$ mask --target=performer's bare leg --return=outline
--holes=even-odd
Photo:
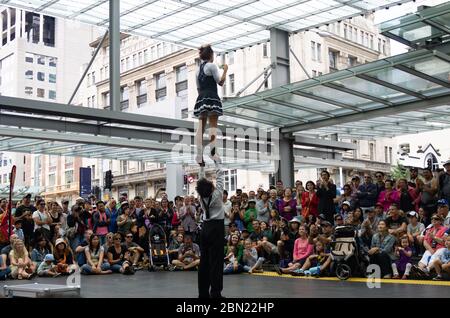
[[[204,164],[203,155],[203,135],[205,131],[206,126],[207,118],[208,117],[204,116],[200,118],[199,119],[199,126],[196,133],[197,153],[196,158],[196,162],[201,165]]]

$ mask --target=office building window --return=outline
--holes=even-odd
[[[234,74],[230,74],[229,77],[229,83],[230,95],[233,94],[234,94],[235,90],[235,78]]]
[[[334,71],[337,70],[337,63],[339,51],[329,50],[329,63],[330,71]]]
[[[167,94],[166,83],[166,77],[165,73],[160,73],[156,75],[155,76],[156,87],[155,94],[157,103],[158,102],[165,100]]]
[[[31,70],[27,70],[25,73],[25,78],[29,80],[33,80],[33,71]]]
[[[263,57],[266,58],[268,57],[268,45],[269,44],[265,43],[263,45]]]
[[[232,51],[228,53],[228,64],[230,65],[234,64],[234,51]]]
[[[37,76],[38,81],[45,81],[45,73],[41,72],[39,72],[38,71]]]
[[[182,109],[181,112],[181,118],[183,119],[187,119],[189,116],[188,112],[188,108],[184,108],[186,109]]]
[[[26,53],[25,57],[25,61],[28,63],[33,63],[34,61],[34,55],[30,53]]]
[[[375,160],[375,147],[374,143],[370,143],[369,146],[369,157],[371,161]]]
[[[37,97],[44,98],[45,98],[45,90],[40,88],[38,88],[37,91]]]
[[[317,43],[317,60],[318,62],[322,62],[321,55],[321,44],[319,43]]]
[[[70,185],[74,181],[73,178],[73,172],[75,171],[71,170],[67,170],[69,171],[65,171],[65,181],[66,185]]]
[[[149,60],[148,50],[146,49],[143,54],[144,54],[144,63],[147,63]]]
[[[148,85],[146,80],[141,80],[136,82],[137,94],[137,104],[138,108],[146,106],[147,102],[147,85]]]
[[[57,58],[53,57],[49,57],[49,66],[52,67],[57,67]]]
[[[128,86],[124,86],[122,87],[121,88],[121,110],[125,110],[129,108],[129,91]]]
[[[56,100],[56,91],[52,90],[49,90],[49,99],[54,100]]]
[[[311,41],[311,58],[314,62],[316,59],[316,46],[314,41]]]
[[[109,92],[105,92],[107,93],[102,93],[102,98],[103,108],[106,109],[110,109],[110,96]]]
[[[181,65],[183,66],[180,66],[175,69],[176,73],[176,92],[178,96],[180,92],[188,89],[187,73],[187,69],[186,65]]]
[[[124,175],[125,174],[127,174],[128,168],[128,162],[126,161],[121,160],[120,163],[120,173]]]
[[[29,96],[32,96],[33,94],[33,87],[25,87],[25,94]]]
[[[131,64],[130,64],[131,62],[130,57],[127,57],[126,60],[126,67],[125,71],[126,71],[131,69]]]
[[[357,63],[357,57],[351,56],[349,54],[348,59],[348,66],[351,67],[355,66]]]
[[[45,65],[45,63],[46,57],[44,56],[38,55],[37,58],[37,63],[40,65]]]
[[[49,177],[49,186],[54,186],[55,184],[55,178],[56,180],[55,175],[56,174],[50,174]]]
[[[56,74],[49,74],[49,82],[52,83],[56,83]]]
[[[140,52],[138,54],[138,65],[142,65],[144,63],[143,60],[143,54],[144,53]]]
[[[159,58],[163,56],[163,47],[161,43],[157,45],[157,58]]]
[[[28,42],[31,42],[37,44],[39,43],[40,31],[40,14],[38,13],[26,12],[25,21],[25,31],[26,37]]]

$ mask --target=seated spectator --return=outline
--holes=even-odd
[[[304,225],[301,225],[298,232],[300,237],[295,240],[293,254],[293,262],[289,263],[287,268],[281,268],[277,266],[275,267],[278,274],[288,273],[292,273],[293,271],[302,267],[306,261],[308,257],[312,254],[313,250],[313,246],[309,240],[307,229]]]
[[[143,256],[144,250],[143,248],[133,241],[133,236],[131,232],[128,232],[125,237],[125,243],[124,243],[127,249],[130,253],[130,260],[135,268],[136,269],[140,269],[136,267],[138,267],[138,263],[140,260],[141,256]]]
[[[244,270],[243,269],[242,265],[238,262],[237,257],[237,251],[235,247],[234,246],[230,246],[228,250],[228,254],[225,256],[224,261],[224,266],[223,273],[226,274],[240,273]]]
[[[378,225],[378,232],[373,235],[371,244],[371,248],[368,252],[371,264],[375,264],[381,267],[381,274],[383,278],[391,278],[391,266],[392,262],[395,258],[394,251],[395,237],[389,233],[386,223],[386,221],[380,221]]]
[[[45,255],[53,253],[52,248],[49,242],[42,236],[42,237],[37,239],[36,242],[35,246],[31,253],[31,259],[35,264],[36,268],[38,268],[40,264],[44,261]]]
[[[272,239],[273,239],[272,231],[271,230],[267,222],[263,221],[261,221],[260,224],[260,226],[263,238],[265,237],[269,242],[273,243]]]
[[[343,201],[339,213],[342,217],[344,219],[348,219],[348,216],[351,211],[354,211],[351,208],[350,202],[348,201]]]
[[[249,232],[252,233],[254,230],[253,225],[253,221],[257,220],[257,211],[255,205],[256,207],[256,200],[252,199],[248,201],[248,207],[245,211],[244,216],[244,224]]]
[[[118,216],[117,221],[118,228],[117,232],[121,235],[122,239],[125,238],[126,233],[130,231],[134,221],[130,214],[130,207],[128,203],[129,202],[123,202],[121,205],[122,214]]]
[[[178,259],[172,261],[172,264],[177,268],[184,270],[188,270],[196,268],[200,263],[200,251],[199,246],[192,241],[192,237],[189,235],[185,235],[184,239],[184,243],[180,246],[179,250]]]
[[[180,233],[176,235],[174,239],[172,239],[169,245],[168,250],[170,261],[174,261],[173,260],[178,258],[178,255],[179,249],[182,244],[184,240],[184,235]]]
[[[383,209],[383,204],[382,204],[378,202],[378,203],[375,204],[375,208],[374,208],[376,216],[380,219],[378,220],[385,220],[387,216]]]
[[[254,273],[255,272],[259,272],[259,273],[263,272],[262,265],[264,263],[265,259],[262,257],[258,257],[258,253],[255,247],[254,248],[251,239],[247,239],[244,243],[245,248],[243,252],[243,256],[242,261],[244,265],[243,267],[244,271],[249,273],[250,274]]]
[[[107,254],[107,252],[109,249],[113,244],[114,240],[113,241],[114,235],[114,233],[110,232],[106,235],[106,241],[102,246],[104,250],[105,254]]]
[[[342,215],[338,214],[334,216],[334,221],[335,227],[340,226],[344,226],[344,217],[343,219]]]
[[[389,209],[389,215],[385,220],[386,225],[390,234],[397,237],[401,237],[407,233],[407,220],[404,216],[400,215],[400,212],[397,205],[396,204],[392,204]]]
[[[78,265],[79,266],[86,264],[85,247],[89,245],[89,240],[93,233],[93,230],[89,229],[87,229],[84,234],[84,238],[75,249],[75,258]]]
[[[289,226],[287,229],[284,225],[285,221],[283,218],[280,222],[280,238],[277,242],[278,252],[278,256],[279,254],[281,260],[291,261],[293,253],[295,241],[299,236],[299,229],[300,223],[299,219],[295,218],[289,222]]]
[[[449,274],[450,274],[450,236],[445,237],[445,248],[443,252],[441,254],[439,258],[435,259],[433,264],[436,271],[437,275],[433,280],[442,280],[443,278],[442,274],[443,272]]]
[[[237,234],[232,234],[230,238],[225,247],[224,252],[225,256],[229,254],[231,248],[234,248],[236,257],[238,262],[241,263],[242,259],[243,251],[243,245],[241,242],[240,236]]]
[[[249,238],[254,242],[256,242],[262,240],[263,236],[263,235],[262,231],[260,227],[260,223],[257,219],[252,222],[253,232],[251,232]]]
[[[446,199],[442,199],[437,202],[438,209],[437,207],[437,213],[444,219],[443,224],[444,226],[449,227],[450,225],[450,219],[449,204],[447,200]]]
[[[248,237],[249,239],[250,233],[246,228],[244,228],[241,233],[240,238],[241,241],[245,241]]]
[[[9,258],[9,254],[11,251],[15,241],[16,240],[18,239],[16,234],[12,234],[9,239],[9,241],[10,243],[2,248],[1,252],[1,256],[3,259],[3,260],[7,267],[8,266],[10,265]]]
[[[412,248],[413,253],[417,255],[422,253],[423,242],[423,238],[421,234],[425,229],[425,227],[423,223],[418,222],[418,213],[414,211],[410,211],[407,215],[409,222],[407,226],[407,235],[409,242],[409,244]]]
[[[363,236],[367,231],[367,235],[371,237],[375,232],[376,234],[378,224],[380,220],[376,213],[374,209],[370,209],[366,211],[366,217],[365,219],[362,223],[359,232],[359,236]]]
[[[243,222],[245,215],[245,210],[241,210],[240,207],[240,203],[236,201],[232,203],[232,207],[230,213],[230,223],[235,223],[239,231],[242,231],[244,228],[244,222]]]
[[[442,225],[443,220],[441,216],[435,213],[431,218],[431,227],[426,230],[426,232],[423,243],[425,250],[423,256],[419,262],[418,267],[414,266],[413,268],[414,272],[419,274],[419,276],[428,275],[430,271],[433,267],[435,260],[440,257],[440,255],[444,250],[444,238],[447,228]]]
[[[399,258],[392,263],[393,278],[396,279],[400,278],[400,275],[402,275],[402,279],[407,279],[409,275],[412,266],[411,262],[412,250],[409,246],[409,240],[407,236],[405,236],[400,239],[400,246],[395,246],[395,255]]]
[[[315,277],[324,276],[329,276],[329,270],[332,260],[329,253],[327,251],[326,246],[320,240],[315,243],[314,248],[314,253],[308,257],[302,267],[292,272],[293,275],[305,276],[317,276]]]
[[[31,278],[36,269],[36,267],[29,257],[23,241],[16,239],[14,242],[13,247],[9,254],[10,266],[11,273],[10,274],[13,279],[18,279],[20,280],[24,278],[27,279]]]
[[[56,277],[60,275],[61,275],[57,270],[57,266],[52,262],[54,262],[54,258],[53,254],[46,254],[44,257],[43,261],[39,264],[37,271],[37,273],[39,277]]]
[[[331,223],[327,221],[322,221],[320,225],[321,232],[318,235],[314,242],[321,241],[326,251],[327,249],[328,251],[329,245],[332,241],[333,231],[333,227]]]
[[[2,254],[2,256],[0,258],[0,280],[6,280],[6,278],[10,275],[11,271],[10,267],[8,266],[7,265],[5,259]]]
[[[229,225],[228,232],[226,236],[225,237],[225,241],[228,242],[232,234],[239,233],[239,237],[240,235],[240,231],[239,231],[236,223],[235,222],[231,222]]]
[[[63,274],[72,274],[76,270],[76,266],[74,262],[74,259],[72,251],[67,245],[66,241],[60,237],[55,244],[55,248],[53,253],[57,267],[57,272]]]
[[[108,258],[108,262],[112,271],[112,272],[126,274],[134,274],[134,270],[131,266],[130,258],[130,254],[125,245],[121,241],[122,236],[118,233],[115,233],[113,239],[114,243],[108,250],[107,254]]]
[[[109,263],[105,261],[104,254],[104,250],[100,243],[99,235],[96,234],[92,234],[89,239],[89,245],[85,247],[86,264],[81,267],[81,274],[108,274],[112,273]]]

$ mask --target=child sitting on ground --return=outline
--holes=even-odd
[[[42,263],[39,266],[37,272],[38,276],[43,277],[56,277],[60,275],[62,275],[61,274],[57,272],[57,266],[53,264],[54,260],[54,256],[51,254],[47,254],[44,259]]]
[[[263,272],[262,265],[265,260],[263,257],[258,257],[258,254],[256,249],[253,245],[251,239],[246,239],[244,248],[245,247],[243,255],[243,261],[244,265],[243,267],[244,271],[249,273],[250,274],[256,272],[260,273]]]
[[[400,246],[396,246],[395,253],[398,258],[395,262],[392,263],[393,279],[399,279],[402,273],[402,279],[407,279],[409,275],[412,266],[411,262],[412,250],[409,245],[409,240],[408,236],[403,236],[400,240]]]
[[[224,265],[224,269],[223,273],[226,274],[238,273],[242,272],[242,265],[238,263],[238,261],[236,255],[237,252],[235,247],[233,246],[229,246],[228,250],[228,254],[224,259],[225,263]]]
[[[443,280],[442,273],[443,272],[450,274],[450,236],[447,236],[445,240],[445,250],[441,253],[439,258],[434,261],[434,267],[436,271],[437,275],[433,280]]]
[[[303,266],[299,269],[293,271],[292,276],[314,276],[316,277],[325,276],[331,264],[331,259],[330,254],[326,251],[324,243],[321,241],[317,241],[315,244],[315,249],[314,254],[310,255],[305,262]]]

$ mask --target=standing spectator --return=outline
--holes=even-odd
[[[245,212],[244,217],[244,224],[246,227],[246,228],[250,233],[254,231],[253,227],[252,222],[257,219],[257,211],[255,205],[256,207],[256,200],[253,199],[248,201],[248,207]]]
[[[32,218],[32,214],[36,211],[36,207],[31,204],[31,194],[27,194],[22,198],[22,203],[16,210],[14,214],[14,220],[22,220],[22,228],[24,233],[25,239],[24,243],[28,249],[31,245],[31,241],[33,237],[34,227],[34,223]]]
[[[118,228],[117,224],[118,212],[116,200],[112,199],[111,199],[107,207],[106,208],[106,213],[110,216],[109,231],[110,232],[112,233],[116,233]]]
[[[400,239],[400,246],[395,247],[395,254],[398,259],[393,262],[392,265],[393,277],[391,278],[398,279],[402,274],[402,279],[407,279],[410,273],[412,266],[411,262],[412,250],[409,245],[408,237],[405,236]]]
[[[405,216],[400,215],[400,212],[397,205],[396,204],[392,204],[389,209],[389,215],[385,220],[386,225],[388,229],[389,233],[397,237],[400,237],[407,233],[407,224],[408,222]]]
[[[276,267],[277,274],[291,273],[297,269],[301,268],[304,264],[309,256],[313,253],[313,246],[310,242],[307,230],[305,226],[301,225],[299,229],[299,237],[295,240],[293,254],[293,262],[289,263],[287,268]]]
[[[263,191],[264,192],[259,192],[257,193],[261,196],[260,200],[258,200],[256,204],[257,214],[257,220],[260,221],[269,222],[270,216],[270,205],[268,200],[269,198],[268,193]]]
[[[425,168],[423,171],[423,176],[424,180],[417,179],[418,181],[418,185],[417,189],[419,190],[420,196],[420,207],[424,209],[425,215],[426,220],[425,221],[426,225],[428,225],[430,221],[431,216],[436,212],[437,208],[437,197],[436,195],[438,191],[438,182],[436,178],[434,178],[431,169]]]
[[[269,192],[269,206],[270,210],[273,210],[277,208],[277,200],[278,202],[277,194],[277,190],[273,189],[272,188]]]
[[[410,167],[409,172],[410,170],[410,179],[411,180],[407,181],[407,185],[412,188],[416,189],[417,185],[419,181],[418,172],[418,168],[414,167]]]
[[[49,215],[52,221],[50,225],[50,237],[52,238],[61,236],[60,230],[62,225],[63,218],[62,217],[61,207],[59,205],[56,201],[52,201],[54,202],[49,202]]]
[[[316,187],[313,181],[308,181],[306,184],[306,191],[301,192],[301,197],[302,215],[304,219],[308,219],[309,215],[312,215],[317,217],[318,213],[318,207],[319,201],[318,197],[316,193]]]
[[[100,243],[100,237],[96,234],[92,234],[89,239],[89,245],[85,247],[84,251],[86,259],[86,263],[81,268],[81,274],[108,274],[112,273],[109,263],[105,261],[105,257],[104,259],[105,254],[104,250]]]
[[[169,203],[168,199],[164,197],[164,198],[161,199],[161,207],[159,211],[158,218],[158,222],[165,230],[167,235],[170,231],[171,227],[171,221],[173,217],[173,210],[169,207]]]
[[[380,221],[378,225],[378,232],[372,236],[371,248],[368,252],[371,264],[375,264],[380,266],[381,270],[381,274],[383,278],[391,278],[391,262],[395,259],[394,250],[395,238],[393,235],[389,234],[387,226],[385,221]]]
[[[379,198],[380,193],[385,190],[385,175],[383,172],[379,171],[375,173],[375,177],[376,181],[375,184],[377,188],[377,198]]]
[[[450,236],[447,236],[445,240],[445,244],[446,248],[445,249],[438,259],[435,260],[433,264],[436,271],[437,275],[433,280],[441,280],[443,279],[442,274],[442,272],[447,272],[445,273],[450,274]]]
[[[118,228],[117,233],[118,233],[124,238],[126,233],[131,231],[131,228],[134,222],[130,214],[130,207],[128,203],[129,202],[124,201],[121,205],[122,214],[117,218],[117,222]]]
[[[339,196],[338,205],[338,207],[341,211],[342,209],[342,205],[346,202],[348,203],[349,211],[353,211],[355,209],[357,201],[355,201],[354,196],[353,198],[351,187],[349,184],[345,184],[343,187],[343,194]]]
[[[100,240],[100,244],[102,245],[105,243],[106,239],[106,235],[108,232],[109,226],[111,219],[109,215],[107,214],[105,206],[103,201],[97,201],[96,206],[97,204],[97,211],[93,216],[93,232],[97,235]]]
[[[357,193],[361,182],[359,175],[355,175],[351,178],[351,182],[352,196],[354,199],[357,205],[359,205]]]
[[[370,174],[366,173],[364,176],[364,183],[359,186],[357,192],[358,203],[361,208],[364,216],[368,210],[373,210],[378,199],[377,192],[377,187],[372,181]]]
[[[398,191],[394,188],[394,183],[393,181],[389,179],[385,181],[385,190],[381,192],[378,198],[378,202],[383,205],[383,211],[388,211],[388,210],[392,204],[396,204],[398,206],[400,199]]]
[[[244,228],[244,223],[243,221],[245,217],[245,210],[241,210],[240,207],[240,203],[238,202],[233,202],[232,205],[232,209],[230,213],[230,221],[235,223],[239,231],[242,231]]]
[[[318,186],[317,195],[319,199],[318,209],[318,213],[323,214],[330,223],[333,222],[333,217],[335,213],[334,200],[336,197],[336,186],[330,180],[330,176],[329,172],[325,170],[321,172],[321,179],[320,186]]]
[[[409,220],[409,224],[407,226],[407,235],[409,242],[409,244],[412,248],[414,254],[419,254],[422,252],[423,240],[421,234],[425,229],[425,227],[423,223],[418,222],[418,213],[414,211],[410,211],[407,215]]]
[[[416,210],[415,206],[416,200],[418,196],[415,189],[409,186],[406,179],[399,179],[397,185],[398,183],[399,201],[399,209],[405,212],[410,211],[414,211]]]
[[[33,213],[32,217],[35,225],[34,234],[35,236],[39,236],[41,234],[47,238],[45,239],[51,240],[52,236],[51,237],[50,224],[54,223],[53,222],[52,219],[50,215],[46,210],[46,205],[44,200],[40,198],[37,202],[37,204],[38,210],[34,212]]]
[[[190,234],[190,235],[194,234],[197,230],[197,224],[195,221],[195,216],[196,210],[194,206],[191,201],[191,199],[188,195],[184,199],[184,206],[181,207],[179,211],[179,216],[181,220],[181,224],[186,234]]]
[[[444,163],[443,167],[444,165],[445,172],[439,175],[438,182],[438,195],[439,199],[444,199],[448,201],[446,202],[450,202],[450,160],[448,160]]]
[[[74,205],[72,208],[72,214],[68,215],[67,222],[67,226],[68,226],[66,234],[72,249],[75,250],[78,245],[83,241],[85,232],[86,230],[86,226],[80,216],[82,209],[79,205]]]
[[[294,216],[295,218],[297,209],[297,204],[296,200],[292,198],[292,191],[289,187],[284,190],[284,194],[282,199],[278,201],[277,209],[279,213],[279,215],[288,221],[290,221]]]

